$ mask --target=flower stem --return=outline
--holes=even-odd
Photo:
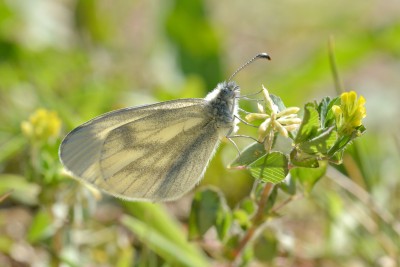
[[[252,225],[245,234],[244,236],[237,247],[232,253],[233,262],[236,262],[239,258],[247,244],[248,244],[250,240],[252,240],[255,234],[262,223],[263,223],[265,206],[266,206],[269,196],[274,186],[274,184],[268,182],[263,189],[263,190],[261,194],[260,199],[258,202],[258,207],[256,212],[252,219]]]

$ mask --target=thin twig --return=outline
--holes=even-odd
[[[284,201],[281,203],[277,205],[272,209],[271,209],[270,213],[274,213],[276,212],[294,200],[296,200],[301,198],[304,196],[301,194],[297,195],[294,195],[289,197]]]
[[[10,190],[4,193],[5,194],[0,195],[0,202],[4,201],[4,200],[10,196],[13,192],[15,190]]]
[[[233,262],[236,262],[243,250],[249,242],[252,239],[258,228],[262,223],[263,220],[265,207],[267,203],[270,194],[274,186],[274,184],[270,183],[266,183],[266,184],[263,190],[259,201],[258,202],[258,207],[255,215],[253,216],[252,221],[252,225],[248,230],[242,239],[239,243],[238,247],[232,252],[233,260],[234,258]]]

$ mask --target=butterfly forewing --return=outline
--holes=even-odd
[[[204,116],[208,111],[205,99],[182,99],[150,105],[115,111],[96,118],[73,130],[64,140],[60,148],[60,157],[64,165],[75,176],[93,184],[107,192],[120,197],[129,199],[158,200],[165,200],[178,198],[193,187],[199,181],[218,142],[218,132],[208,116]]]

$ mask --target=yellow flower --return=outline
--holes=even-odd
[[[350,134],[354,131],[356,127],[362,125],[362,119],[366,117],[366,110],[364,106],[366,101],[362,95],[357,100],[357,94],[353,91],[350,92],[346,92],[341,94],[341,102],[340,106],[336,105],[332,106],[332,110],[335,116],[337,129],[340,134]]]
[[[55,111],[51,111],[41,108],[37,110],[30,116],[28,121],[23,121],[21,124],[21,129],[23,134],[32,140],[39,141],[43,140],[44,141],[48,141],[55,138],[59,136],[61,125],[61,121]]]

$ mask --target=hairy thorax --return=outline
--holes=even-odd
[[[237,128],[236,124],[238,122],[236,118],[237,112],[237,99],[236,99],[239,95],[239,88],[235,82],[224,82],[219,84],[218,84],[216,88],[206,96],[206,100],[209,107],[209,114],[213,122],[221,135],[225,136],[229,131],[229,133],[236,132]]]

